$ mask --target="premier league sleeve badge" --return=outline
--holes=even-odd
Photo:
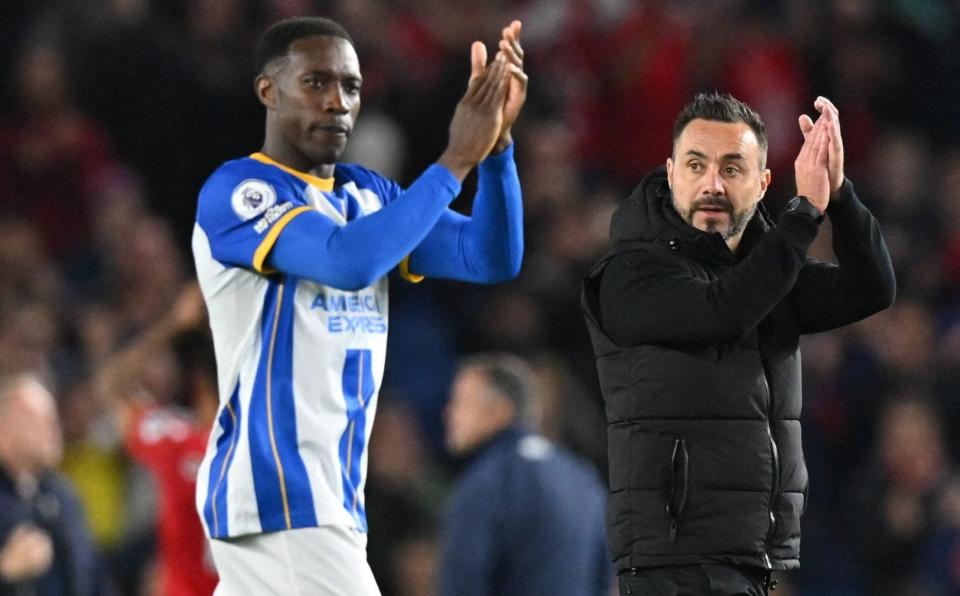
[[[247,179],[240,183],[234,190],[231,197],[231,202],[234,212],[244,221],[251,219],[264,212],[276,203],[276,193],[273,187],[267,182],[256,179]]]

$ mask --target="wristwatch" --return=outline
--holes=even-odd
[[[813,219],[818,225],[824,220],[824,214],[819,211],[805,196],[800,195],[794,197],[788,201],[785,212],[801,213]]]

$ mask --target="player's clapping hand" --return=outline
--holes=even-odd
[[[795,175],[798,195],[805,196],[809,202],[819,209],[821,213],[826,210],[830,197],[831,189],[830,182],[830,174],[828,168],[832,129],[826,116],[821,116],[809,131],[805,131],[803,145],[795,161]]]
[[[450,127],[450,135],[448,145],[439,161],[461,180],[482,160],[490,153],[499,138],[504,120],[504,104],[507,96],[509,69],[506,57],[499,56],[487,66],[486,62],[487,54],[485,46],[480,42],[474,42],[471,48],[471,58],[472,70],[466,93],[457,105]]]
[[[519,41],[522,25],[519,20],[514,20],[511,24],[503,29],[497,56],[504,56],[507,61],[510,77],[506,100],[504,106],[504,116],[501,131],[494,151],[499,152],[503,150],[512,142],[511,127],[516,120],[526,99],[528,84],[528,76],[523,69],[524,52]]]
[[[840,127],[838,110],[831,101],[821,96],[814,101],[814,106],[821,115],[817,120],[826,119],[830,135],[830,141],[828,155],[828,165],[831,195],[831,199],[836,198],[844,181],[844,153]],[[808,115],[804,114],[799,117],[799,125],[806,139],[814,128],[814,122]]]

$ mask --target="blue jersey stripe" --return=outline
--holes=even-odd
[[[347,409],[347,427],[340,440],[339,449],[344,497],[344,507],[356,520],[361,530],[367,531],[367,521],[360,493],[362,479],[361,460],[367,444],[366,427],[366,412],[375,391],[371,366],[373,353],[368,349],[362,350],[347,350],[343,373],[342,387]]]
[[[296,405],[293,383],[294,303],[297,282],[295,277],[287,276],[287,288],[283,297],[273,358],[272,385],[272,417],[276,444],[283,466],[292,527],[316,526],[317,522],[313,496],[305,464],[299,451]]]
[[[249,435],[254,486],[262,531],[272,531],[317,525],[312,493],[310,488],[305,466],[298,450],[298,445],[292,377],[293,355],[293,301],[296,285],[296,279],[288,276],[286,282],[271,281],[265,296],[262,320],[262,350],[250,406]]]
[[[204,517],[211,536],[216,538],[229,536],[227,508],[227,481],[228,473],[238,441],[241,417],[239,402],[239,381],[233,393],[220,414],[218,421],[223,433],[217,438],[215,455],[211,464],[207,495],[204,506]]]

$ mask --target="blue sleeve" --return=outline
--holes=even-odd
[[[439,575],[439,593],[443,596],[488,596],[494,593],[492,581],[495,573],[497,540],[496,535],[498,498],[493,486],[478,476],[474,475],[461,484],[452,496],[443,518]]]
[[[302,277],[340,289],[353,290],[366,287],[395,267],[420,244],[460,190],[460,183],[445,167],[435,164],[427,169],[408,189],[377,211],[339,227],[317,211],[308,211],[288,222],[266,257],[269,268]]]
[[[436,225],[411,255],[409,271],[418,275],[474,282],[493,283],[509,280],[519,274],[523,253],[523,211],[520,185],[511,145],[500,154],[489,156],[478,167],[479,181],[471,216],[467,217],[448,209],[440,218]]]
[[[197,223],[208,239],[212,256],[224,265],[247,268],[262,272],[265,258],[280,232],[291,221],[311,209],[296,191],[281,179],[272,175],[270,169],[239,161],[228,163],[215,172],[201,189],[198,203]]]

